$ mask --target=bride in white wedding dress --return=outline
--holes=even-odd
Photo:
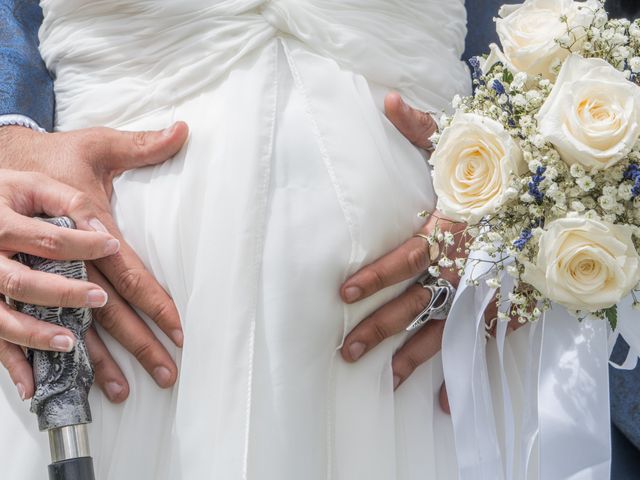
[[[469,74],[461,61],[466,19],[464,0],[42,0],[45,20],[40,33],[42,56],[55,77],[58,130],[100,125],[129,130],[160,128],[178,119],[188,122],[192,135],[178,157],[163,165],[123,174],[115,183],[114,209],[121,231],[176,302],[184,327],[184,350],[178,351],[167,341],[181,369],[175,389],[162,392],[118,343],[104,339],[131,383],[131,397],[122,405],[111,405],[96,388],[92,393],[91,445],[99,480],[240,480],[420,480],[457,478],[450,419],[441,412],[436,401],[443,374],[437,358],[423,366],[394,393],[390,358],[404,337],[388,340],[355,365],[346,364],[337,352],[345,335],[366,315],[407,288],[400,284],[356,305],[343,305],[338,288],[348,276],[411,236],[424,222],[415,213],[435,206],[424,157],[385,118],[381,102],[388,91],[397,90],[413,105],[425,111],[443,110],[455,94],[469,92]],[[46,438],[11,388],[3,401],[16,411],[1,428],[0,452],[12,451],[2,466],[7,478],[40,479],[48,462]]]

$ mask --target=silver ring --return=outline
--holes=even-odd
[[[417,281],[418,284],[431,292],[431,297],[428,304],[424,309],[411,323],[406,329],[406,331],[412,331],[422,326],[430,320],[443,320],[447,317],[452,305],[456,290],[451,283],[444,279],[432,277],[428,272],[419,277]]]

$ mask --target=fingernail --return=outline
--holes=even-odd
[[[170,384],[172,376],[170,371],[165,367],[160,366],[155,368],[152,373],[152,375],[157,384],[162,387],[168,387]]]
[[[183,344],[184,336],[183,332],[181,330],[177,329],[171,333],[171,335],[173,340],[176,345],[180,346]]]
[[[357,361],[364,353],[366,348],[365,344],[364,344],[360,342],[354,342],[348,347],[350,355],[353,361]]]
[[[178,124],[173,124],[173,125],[163,130],[163,132],[162,132],[164,136],[168,137],[172,136],[176,129],[177,125]]]
[[[72,351],[75,345],[75,340],[66,335],[56,335],[51,339],[50,343],[50,347],[54,350],[62,352],[68,352]]]
[[[21,383],[17,383],[16,386],[17,390],[22,401],[26,400],[26,391],[24,387]]]
[[[120,242],[116,239],[111,239],[106,242],[104,251],[105,255],[112,255],[118,252],[120,248]]]
[[[401,382],[401,377],[397,375],[395,375],[394,374],[393,379],[394,390],[397,389]]]
[[[92,308],[99,308],[103,306],[107,303],[108,297],[105,291],[99,289],[95,289],[89,291],[87,295],[86,306]]]
[[[123,386],[116,382],[108,382],[105,386],[105,392],[107,396],[110,401],[116,401],[122,392],[123,392],[124,388]]]
[[[96,231],[105,233],[109,233],[105,226],[96,218],[93,218],[88,222],[90,227],[94,229]]]
[[[362,290],[358,287],[356,286],[346,287],[344,294],[345,292],[345,299],[349,302],[353,302],[357,300],[361,297],[362,294]]]

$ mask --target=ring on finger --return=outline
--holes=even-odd
[[[424,239],[427,243],[429,251],[429,259],[432,263],[436,261],[440,255],[440,247],[438,243],[431,243],[431,239],[426,235],[418,233],[413,236],[415,237]]]
[[[456,290],[451,283],[444,279],[433,277],[426,272],[418,279],[417,283],[426,289],[430,291],[431,295],[429,302],[425,308],[420,312],[406,329],[408,331],[412,331],[422,326],[430,320],[434,319],[439,320],[445,320],[451,307]]]

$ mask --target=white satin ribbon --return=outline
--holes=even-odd
[[[543,335],[540,374],[538,386],[538,407],[540,438],[540,478],[548,480],[609,479],[611,456],[610,437],[607,324],[604,320],[587,319],[580,322],[561,307],[555,306],[543,319]]]
[[[468,270],[461,280],[455,300],[446,323],[442,348],[442,354],[445,378],[452,417],[459,471],[459,480],[504,480],[502,460],[497,437],[487,366],[484,311],[494,295],[494,291],[483,282],[475,289],[466,285],[471,275]],[[480,277],[490,269],[490,263],[480,263],[474,271],[474,277]],[[471,320],[476,328],[471,328]]]
[[[505,343],[507,331],[507,323],[503,321],[498,321],[496,327],[496,339],[498,352],[503,411],[503,420],[502,418],[504,444],[505,478],[511,478],[514,472],[515,454],[515,421],[513,413],[513,406],[507,373],[505,367]],[[501,287],[501,292],[504,294],[512,290],[514,285],[514,279],[509,276],[504,278]],[[506,304],[499,310],[505,314],[508,309]]]
[[[608,479],[611,459],[610,442],[608,366],[609,351],[607,322],[590,318],[581,322],[568,314],[564,308],[556,306],[537,323],[529,326],[528,352],[516,352],[525,359],[523,387],[524,402],[519,412],[514,411],[505,362],[506,323],[500,322],[496,331],[498,351],[501,402],[495,404],[491,394],[489,373],[485,351],[485,325],[483,312],[495,293],[484,281],[491,268],[490,257],[474,254],[483,261],[475,269],[473,276],[481,282],[476,287],[468,286],[469,273],[462,279],[446,325],[443,341],[443,365],[454,429],[460,480],[530,479],[553,480]],[[636,359],[640,340],[640,330],[625,302],[619,309],[619,332],[633,344],[630,355]],[[504,447],[501,451],[494,413],[502,416]],[[503,283],[503,297],[512,287],[513,281],[504,274]],[[501,412],[495,407],[502,404]]]

